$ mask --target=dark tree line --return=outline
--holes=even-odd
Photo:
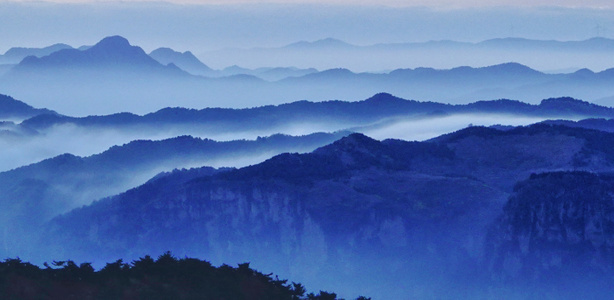
[[[43,268],[18,259],[7,259],[0,263],[0,299],[214,299],[218,300],[227,299],[286,299],[331,300],[338,299],[336,294],[322,291],[317,294],[308,293],[302,284],[280,279],[272,274],[264,274],[250,268],[248,263],[239,264],[237,268],[226,265],[216,267],[206,261],[193,258],[178,259],[168,252],[155,259],[147,256],[126,264],[122,259],[108,264],[97,272],[90,263],[77,264],[72,261],[54,261],[50,264],[45,263]],[[370,298],[360,297],[358,299],[365,300]]]

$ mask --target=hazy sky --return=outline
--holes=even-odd
[[[196,54],[226,47],[280,46],[303,40],[312,41],[330,37],[361,45],[392,42],[415,42],[444,39],[475,42],[487,39],[513,36],[536,39],[579,40],[600,36],[614,38],[614,0],[575,1],[567,0],[534,0],[530,1],[492,0],[415,0],[411,1],[389,0],[378,1],[370,0],[351,1],[347,0],[273,0],[268,2],[243,0],[172,0],[199,4],[174,4],[162,2],[86,0],[57,0],[57,2],[79,2],[71,4],[34,1],[0,1],[0,54],[14,46],[40,47],[60,42],[73,46],[90,45],[109,35],[121,35],[148,51],[164,46],[183,51],[190,50]],[[204,5],[218,1],[226,5]],[[227,4],[234,2],[247,2],[240,5]]]
[[[407,6],[420,6],[444,8],[462,8],[473,7],[496,6],[510,6],[514,7],[523,6],[556,6],[578,8],[582,7],[589,8],[614,8],[614,3],[610,0],[586,0],[582,1],[574,0],[525,0],[521,1],[517,0],[168,0],[159,2],[164,2],[180,4],[242,4],[247,3],[251,4],[268,3],[299,4],[297,3],[326,4],[357,5],[366,5]],[[121,1],[115,0],[48,0],[44,2],[69,3],[101,3],[124,2],[157,2],[149,0],[125,0]],[[38,2],[30,0],[12,0],[15,2]],[[4,0],[0,2],[10,2]]]

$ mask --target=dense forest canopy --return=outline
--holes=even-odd
[[[71,260],[65,261],[53,261],[52,264],[44,263],[44,269],[18,258],[7,259],[0,263],[0,298],[5,299],[272,299],[310,299],[331,300],[338,299],[335,293],[321,291],[317,294],[308,293],[302,284],[280,279],[272,274],[264,274],[251,268],[248,263],[240,263],[236,268],[225,264],[217,268],[207,261],[191,258],[176,258],[169,251],[154,259],[148,255],[130,263],[126,263],[121,259],[108,264],[100,270],[96,271],[89,262],[78,264]],[[371,299],[361,296],[357,300]]]

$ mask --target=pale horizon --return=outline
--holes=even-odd
[[[543,0],[525,1],[503,0],[390,0],[329,0],[325,1],[321,0],[162,0],[158,1],[146,0],[0,0],[0,3],[29,3],[33,4],[40,3],[79,4],[116,4],[139,3],[161,3],[183,5],[218,5],[223,6],[241,4],[261,5],[272,4],[288,4],[292,5],[301,4],[355,6],[379,6],[402,7],[418,7],[442,9],[459,9],[493,7],[517,7],[524,8],[547,7],[555,7],[581,9],[614,9],[614,2],[607,0],[578,1],[574,0]]]

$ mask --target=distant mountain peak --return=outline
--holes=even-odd
[[[16,117],[25,117],[29,118],[44,114],[56,115],[57,114],[53,111],[45,109],[37,109],[23,102],[6,95],[0,94],[0,117],[9,117],[7,118]]]
[[[574,72],[573,75],[586,76],[594,75],[596,73],[591,70],[587,68],[583,68]]]
[[[315,41],[310,42],[308,41],[302,41],[290,44],[285,47],[295,47],[299,48],[306,47],[343,47],[354,46],[341,40],[329,37],[329,38],[320,39]]]
[[[389,93],[381,92],[383,93],[378,93],[371,97],[363,101],[368,102],[375,102],[390,101],[392,100],[396,101],[400,100],[403,101],[407,101],[407,100],[397,97]]]
[[[389,93],[381,92],[383,93],[378,93],[367,99],[364,101],[377,101],[385,99],[393,98],[397,98],[396,97]]]
[[[117,35],[104,38],[94,45],[84,50],[72,49],[66,49],[55,52],[41,58],[27,57],[18,65],[11,70],[18,74],[30,74],[34,71],[41,76],[53,75],[53,72],[59,71],[73,73],[76,68],[95,72],[97,77],[101,70],[116,72],[135,71],[146,72],[147,75],[183,75],[187,73],[174,66],[167,67],[161,64],[151,57],[140,47],[131,45],[127,39]]]
[[[602,114],[603,116],[607,116],[614,113],[614,109],[610,107],[601,106],[585,101],[569,97],[562,97],[558,98],[551,98],[542,100],[539,106],[540,108],[563,112],[570,114],[583,116],[591,114],[594,115],[598,113]]]
[[[314,153],[320,154],[340,152],[351,153],[361,153],[371,155],[381,152],[382,144],[378,141],[360,133],[353,133],[349,135],[338,140],[331,144],[318,149]]]
[[[328,75],[350,75],[354,74],[353,72],[348,69],[344,68],[335,68],[331,69],[325,70],[319,73],[319,74]]]
[[[577,105],[579,104],[584,106],[585,105],[594,105],[590,103],[582,100],[581,100],[570,97],[562,97],[558,98],[553,98],[543,99],[540,103],[540,105],[551,105],[556,104],[560,105],[565,104],[572,104]]]
[[[338,39],[333,38],[329,37],[330,38],[326,38],[314,41],[313,44],[341,44],[346,45],[348,44]]]
[[[342,138],[332,144],[342,144],[353,145],[367,143],[380,143],[375,140],[361,133],[352,133],[347,136]]]
[[[71,49],[72,47],[66,44],[61,43],[57,43],[43,48],[36,48],[14,47],[6,51],[4,55],[9,56],[21,56],[26,55],[24,56],[33,55],[38,56],[38,57],[47,55],[54,52],[65,49]]]
[[[168,65],[172,64],[179,68],[188,72],[192,74],[199,75],[212,75],[213,70],[201,62],[192,52],[188,51],[183,52],[176,51],[170,48],[164,47],[155,49],[148,55],[163,65]]]
[[[112,36],[106,37],[104,38],[92,47],[107,48],[117,49],[118,48],[130,47],[131,46],[128,40],[122,36],[116,35],[117,36]]]
[[[185,51],[183,52],[177,51],[171,48],[165,47],[161,47],[154,50],[149,54],[150,56],[165,55],[181,55],[185,56],[194,57],[195,58],[194,54],[190,51]]]
[[[179,52],[167,47],[159,47],[151,52],[150,55],[154,53],[163,53],[170,54],[179,53]]]
[[[117,58],[133,60],[137,59],[142,60],[149,58],[145,52],[141,48],[137,46],[132,46],[126,38],[119,36],[110,36],[103,39],[89,49],[83,51],[84,53],[88,53],[93,54],[96,56],[110,58]],[[154,61],[151,59],[150,63]]]
[[[541,73],[525,65],[515,62],[508,62],[506,63],[505,63],[484,67],[484,69],[497,70],[513,71],[515,73],[521,73],[519,72],[528,73]]]

